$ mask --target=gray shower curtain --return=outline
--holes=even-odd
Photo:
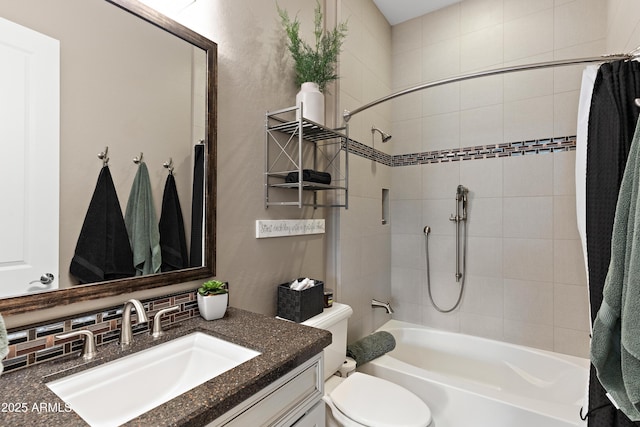
[[[586,193],[586,225],[591,317],[592,323],[602,302],[602,293],[611,255],[611,237],[618,193],[640,109],[635,103],[635,99],[640,97],[640,64],[634,61],[618,61],[604,64],[599,68],[594,85],[589,116],[587,154]],[[611,406],[592,365],[589,386],[589,408],[588,427],[623,427],[640,425],[631,421],[620,411]]]

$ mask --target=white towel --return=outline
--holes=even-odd
[[[3,318],[0,313],[0,376],[3,371],[2,359],[4,359],[8,353],[8,343],[7,332]]]

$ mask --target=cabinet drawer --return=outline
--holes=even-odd
[[[287,426],[291,425],[320,400],[323,394],[323,389],[322,354],[319,354],[269,386],[259,392],[251,398],[243,402],[211,424],[210,426],[222,425],[232,427],[261,426]]]
[[[297,421],[295,423],[292,427],[325,427],[326,423],[325,409],[325,405],[324,401],[320,401],[309,411],[301,418]]]

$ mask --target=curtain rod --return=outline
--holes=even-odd
[[[609,62],[619,60],[630,60],[638,58],[640,54],[640,46],[631,52],[626,54],[608,54],[595,57],[590,57],[564,60],[560,60],[529,64],[512,66],[461,75],[444,79],[421,84],[391,94],[373,101],[351,111],[345,110],[342,116],[347,123],[352,116],[377,105],[404,95],[429,88],[476,78],[520,71],[579,64],[584,63]]]

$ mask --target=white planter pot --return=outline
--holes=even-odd
[[[299,120],[300,112],[302,110],[302,116],[307,119],[322,125],[324,125],[325,121],[324,95],[320,92],[317,84],[312,82],[306,82],[301,84],[301,89],[296,96],[296,106],[300,108],[297,111],[296,119]]]
[[[205,320],[213,320],[222,318],[226,311],[228,303],[228,293],[224,294],[203,296],[198,293],[197,298],[198,306],[200,314]]]

